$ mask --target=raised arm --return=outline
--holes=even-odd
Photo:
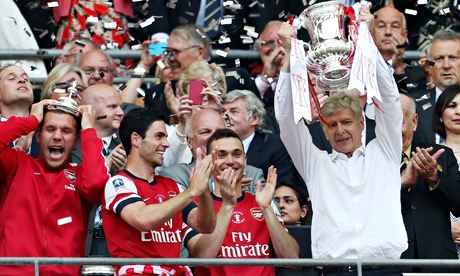
[[[102,150],[103,144],[101,140],[98,136],[94,127],[95,123],[95,117],[91,105],[83,105],[79,107],[79,109],[82,115],[81,125],[82,129],[81,134],[81,143],[82,161],[79,168],[77,187],[82,196],[91,203],[96,203],[100,201],[103,193],[105,184],[109,178],[108,169],[106,166],[104,157],[101,152]]]
[[[271,166],[268,171],[267,181],[263,189],[260,181],[257,186],[256,200],[261,210],[270,235],[271,242],[275,252],[275,255],[279,258],[298,258],[299,254],[299,246],[297,242],[286,230],[276,216],[271,206],[272,201],[276,185],[277,176],[275,167]]]
[[[237,179],[234,175],[234,170],[230,168],[226,168],[222,173],[219,178],[220,187],[223,203],[217,215],[217,220],[215,230],[210,234],[199,234],[190,239],[187,245],[186,245],[192,257],[209,258],[215,258],[220,250],[228,229],[229,224],[235,207],[237,202],[236,181]]]
[[[275,113],[280,129],[280,136],[294,164],[306,183],[314,171],[314,164],[310,161],[316,158],[321,153],[314,145],[309,130],[303,121],[298,123],[294,122],[293,103],[293,93],[291,85],[290,65],[291,37],[295,35],[293,28],[287,23],[283,23],[278,34],[285,50],[285,53],[279,78],[275,94]]]

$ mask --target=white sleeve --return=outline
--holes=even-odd
[[[104,206],[107,210],[111,210],[120,215],[122,208],[131,203],[143,200],[138,194],[138,190],[133,181],[126,177],[117,175],[110,178],[106,183],[104,192],[105,206]]]

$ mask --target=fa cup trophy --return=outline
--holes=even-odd
[[[350,75],[350,69],[352,64],[355,47],[353,42],[345,36],[345,23],[347,16],[344,5],[333,1],[329,1],[313,5],[304,10],[300,16],[304,28],[306,28],[311,39],[310,48],[306,56],[306,62],[308,70],[312,73],[317,76],[317,86],[324,90],[333,91],[347,88]]]
[[[48,110],[58,110],[71,114],[75,116],[80,117],[81,115],[78,109],[78,103],[74,100],[72,98],[73,95],[78,93],[77,84],[76,80],[75,79],[71,79],[65,91],[60,93],[68,93],[68,96],[64,97],[60,97],[58,100],[58,103],[52,105],[48,105]]]

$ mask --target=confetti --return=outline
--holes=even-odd
[[[127,86],[126,82],[125,84],[124,82],[118,89],[121,91],[123,91]]]
[[[163,62],[162,60],[158,60],[157,63],[157,67],[158,65],[160,69],[163,70],[166,66]]]
[[[258,0],[254,1],[247,6],[251,8],[254,7],[257,3],[258,5],[258,1],[256,1]]]
[[[235,59],[235,67],[240,67],[240,59]]]
[[[415,15],[413,16],[417,15],[417,10],[409,9],[405,9],[405,14],[411,15]]]
[[[255,32],[247,31],[247,35],[249,36],[257,39],[259,35],[257,32]]]
[[[27,35],[27,36],[31,37],[31,33],[25,28],[24,27],[24,31]]]
[[[142,2],[144,0],[132,0],[133,4],[135,2]]]
[[[218,55],[222,57],[226,58],[228,54],[226,51],[221,50],[217,50],[216,53]]]
[[[219,37],[218,43],[221,44],[230,43],[231,41],[232,40],[228,37],[223,35]]]
[[[136,88],[136,91],[143,97],[145,97],[145,91],[144,90],[140,88]]]
[[[142,46],[141,44],[135,44],[137,45],[132,45],[131,48],[133,50],[139,50],[143,47]]]
[[[445,8],[441,10],[440,11],[440,15],[445,15],[449,13],[450,13],[450,8],[448,7],[446,8]]]
[[[152,16],[150,17],[146,20],[145,21],[140,23],[140,27],[143,28],[144,28],[152,24],[155,20],[156,19]]]
[[[104,22],[104,27],[105,29],[109,29],[112,30],[117,28],[117,23],[115,22]]]
[[[233,18],[222,18],[220,22],[221,25],[231,25],[232,23]]]
[[[245,25],[243,29],[244,30],[250,32],[255,32],[255,27],[251,26]]]
[[[41,39],[49,33],[49,31],[47,30],[42,31],[39,35],[40,40]]]
[[[417,3],[419,5],[426,5],[428,1],[426,0],[418,0]]]
[[[87,19],[87,23],[92,24],[97,23],[99,19],[98,18],[98,17],[93,16],[89,16]]]
[[[47,3],[48,7],[53,8],[60,6],[59,5],[58,1],[51,1],[53,2],[49,2]]]

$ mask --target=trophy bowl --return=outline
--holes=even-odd
[[[333,1],[329,1],[310,6],[301,13],[300,17],[302,18],[303,26],[308,32],[311,39],[310,50],[306,56],[306,62],[308,70],[312,73],[317,76],[317,84],[321,89],[331,91],[345,89],[348,85],[350,74],[350,70],[355,47],[353,42],[348,39],[345,34],[345,23],[347,16],[344,11],[345,5]]]

